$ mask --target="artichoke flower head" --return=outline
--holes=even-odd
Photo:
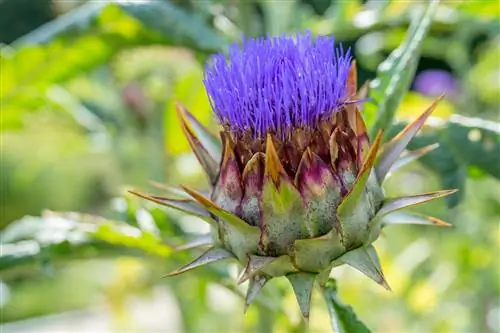
[[[437,101],[418,118],[390,141],[382,145],[382,132],[371,143],[358,104],[365,98],[357,93],[356,68],[349,52],[335,46],[333,37],[321,36],[314,38],[308,32],[294,36],[266,37],[246,40],[229,48],[229,59],[223,54],[214,55],[206,66],[204,84],[214,113],[221,127],[220,140],[204,127],[180,104],[178,109],[184,131],[192,149],[207,175],[213,190],[208,196],[189,188],[183,187],[190,199],[177,199],[134,193],[144,198],[197,216],[211,224],[213,232],[181,248],[209,247],[200,257],[168,275],[176,275],[211,262],[233,258],[240,262],[243,268],[238,283],[249,280],[246,302],[247,306],[253,301],[261,288],[272,278],[284,276],[290,281],[304,317],[308,319],[312,289],[316,280],[320,287],[326,282],[332,268],[346,263],[388,289],[373,243],[385,225],[399,223],[412,223],[444,226],[448,224],[435,218],[408,213],[401,213],[401,209],[448,195],[454,191],[442,191],[397,198],[386,198],[381,185],[387,175],[396,168],[421,156],[436,146],[431,146],[402,155],[406,146],[435,108]]]

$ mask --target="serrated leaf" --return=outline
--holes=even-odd
[[[417,16],[410,25],[405,41],[384,60],[379,66],[377,70],[377,78],[371,83],[370,88],[369,97],[374,99],[374,102],[366,104],[364,109],[365,119],[370,130],[370,137],[374,137],[379,130],[383,129],[388,130],[392,124],[396,110],[403,97],[408,90],[416,70],[420,55],[420,51],[424,39],[428,32],[431,22],[432,17],[436,10],[439,0],[431,0],[421,17]]]
[[[337,333],[369,333],[371,332],[357,317],[352,307],[345,304],[340,300],[337,291],[335,280],[329,279],[322,289],[324,298],[330,315],[332,330]]]

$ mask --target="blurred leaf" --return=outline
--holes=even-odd
[[[414,119],[421,115],[433,102],[435,98],[428,97],[415,92],[409,91],[403,98],[397,109],[397,111],[395,114],[395,118],[398,120]],[[445,120],[450,118],[455,112],[455,108],[453,104],[444,98],[436,107],[431,116]]]
[[[500,18],[500,7],[496,1],[482,0],[476,0],[474,1],[459,1],[457,5],[456,5],[459,10],[467,14],[472,16],[476,16],[482,19],[487,18]]]
[[[359,11],[361,11],[363,5],[362,1],[358,0],[354,0],[350,1],[335,1],[327,11],[324,15],[331,17],[334,31],[335,35],[343,33],[342,30],[352,24],[352,20]]]
[[[264,15],[266,31],[271,35],[279,35],[287,32],[290,27],[294,24],[295,12],[297,8],[297,0],[279,1],[269,1],[265,0],[260,2]]]
[[[44,44],[61,35],[71,30],[82,31],[88,29],[91,24],[92,19],[95,18],[101,10],[109,4],[105,2],[89,2],[66,14],[65,14],[16,40],[13,44],[16,47],[23,45],[40,44]]]
[[[107,243],[111,244],[140,250],[148,254],[164,257],[172,252],[171,248],[161,243],[161,242],[153,233],[133,228],[127,225],[114,225],[109,223],[100,225],[91,235],[96,239],[101,240]]]
[[[367,124],[370,128],[370,136],[373,138],[380,129],[388,130],[392,123],[395,112],[399,104],[409,88],[417,67],[421,46],[430,26],[432,18],[440,0],[434,0],[429,3],[422,17],[415,17],[409,28],[406,40],[395,50],[390,54],[388,58],[379,65],[377,72],[377,79],[371,82],[370,91],[370,97],[374,99],[374,102],[365,104],[365,117]]]
[[[75,210],[85,206],[92,205],[94,209],[100,207],[120,183],[122,173],[115,157],[102,151],[108,141],[97,132],[86,133],[70,119],[63,117],[64,113],[52,110],[52,115],[42,110],[36,118],[29,114],[23,116],[28,120],[22,131],[3,131],[0,146],[2,154],[0,166],[0,182],[4,190],[2,214],[0,214],[0,230],[8,223],[30,214],[38,215],[43,209],[64,210]],[[78,108],[74,110],[75,114],[79,112]]]
[[[446,123],[433,117],[420,134],[409,143],[408,148],[414,150],[438,142],[441,146],[423,157],[421,161],[438,175],[444,188],[450,189],[455,188],[462,190],[446,199],[450,207],[457,205],[464,196],[465,185],[467,177],[471,172],[477,177],[479,172],[490,175],[500,180],[500,124],[480,119],[454,115]],[[394,126],[389,135],[396,135],[398,129],[403,128],[405,124],[400,123]]]
[[[500,82],[499,77],[500,71],[499,67],[500,51],[500,37],[497,37],[496,39],[490,42],[480,54],[477,62],[468,73],[469,87],[474,90],[475,90],[479,98],[483,101],[496,108],[500,107]]]
[[[336,280],[330,279],[323,288],[323,293],[331,319],[332,330],[337,333],[370,333],[370,331],[357,317],[352,307],[344,304],[340,300],[337,293]]]
[[[184,45],[195,49],[207,51],[214,51],[224,46],[224,39],[213,29],[206,25],[202,19],[195,14],[187,12],[171,2],[167,0],[165,1],[123,2],[113,4],[109,2],[89,2],[30,33],[17,40],[14,46],[48,43],[57,37],[74,31],[87,32],[95,23],[95,19],[108,9],[113,7],[118,8],[138,21],[143,27],[159,33],[168,44]],[[134,32],[135,27],[122,21],[107,21],[104,27],[108,30],[128,31],[131,36]]]
[[[99,257],[139,254],[147,254],[164,257],[171,253],[171,248],[163,244],[160,239],[149,232],[131,226],[123,222],[109,221],[99,217],[75,213],[59,213],[47,212],[41,217],[26,217],[9,225],[2,233],[2,251],[0,255],[0,270],[4,270],[24,264],[56,260],[99,256]]]
[[[0,57],[0,66],[2,70],[2,83],[0,87],[0,97],[3,101],[2,112],[9,115],[1,118],[2,129],[19,125],[22,112],[16,112],[20,109],[36,110],[46,104],[45,89],[52,84],[68,80],[108,62],[110,58],[122,49],[138,45],[161,44],[186,46],[198,51],[209,52],[222,48],[226,43],[217,33],[194,14],[189,14],[167,1],[153,1],[145,3],[127,3],[115,4],[90,2],[80,7],[75,11],[62,16],[20,39],[14,44],[14,48],[2,47]]]
[[[179,79],[174,88],[173,97],[167,102],[165,116],[165,142],[167,149],[170,154],[180,154],[188,152],[190,149],[177,116],[175,105],[177,101],[181,102],[202,124],[207,125],[212,120],[212,114],[209,101],[204,88],[203,81],[203,71],[198,65],[193,64],[192,68]]]
[[[169,1],[149,1],[144,3],[125,3],[119,5],[124,11],[141,22],[146,27],[161,33],[172,44],[188,46],[195,49],[210,51],[217,51],[225,45],[224,39],[213,29],[205,24],[203,20],[194,13],[189,13],[181,9]]]
[[[456,157],[459,162],[468,166],[473,166],[482,170],[495,178],[500,179],[500,123],[487,121],[477,118],[470,118],[456,115],[452,117],[443,135],[445,136],[451,152]]]

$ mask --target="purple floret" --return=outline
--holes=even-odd
[[[207,64],[204,83],[212,108],[220,123],[237,135],[249,132],[256,138],[264,138],[268,131],[282,137],[295,128],[316,127],[319,121],[329,117],[341,107],[351,96],[346,96],[346,83],[351,62],[350,51],[345,52],[342,48],[334,48],[334,37],[320,36],[314,39],[309,31],[295,36],[265,37],[254,39],[244,39],[241,46],[236,43],[229,48],[229,62],[224,54],[217,54],[211,58],[211,63]]]

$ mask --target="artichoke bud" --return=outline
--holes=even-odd
[[[229,60],[222,54],[215,55],[207,65],[204,82],[213,111],[221,126],[220,140],[202,125],[182,106],[177,105],[182,126],[194,153],[207,173],[212,189],[208,197],[189,188],[183,187],[192,200],[181,200],[137,194],[142,197],[202,218],[216,230],[210,248],[191,263],[170,274],[176,275],[204,264],[225,259],[236,258],[243,267],[239,282],[250,280],[246,301],[247,307],[270,278],[285,276],[291,282],[304,318],[308,316],[312,287],[316,279],[321,286],[333,267],[346,264],[360,271],[384,287],[388,288],[373,243],[384,226],[400,223],[448,225],[438,219],[400,212],[404,208],[449,195],[454,191],[441,191],[399,198],[386,198],[382,189],[382,183],[394,166],[403,164],[398,158],[432,112],[439,100],[391,141],[383,144],[381,132],[371,143],[358,105],[364,97],[357,92],[356,67],[348,51],[334,47],[333,37],[312,37],[310,33],[296,35],[244,40],[241,46],[236,44],[229,49]],[[201,240],[193,240],[190,244],[207,245],[207,235]],[[416,152],[415,156],[424,155],[430,148]],[[188,244],[181,249],[194,247]]]

